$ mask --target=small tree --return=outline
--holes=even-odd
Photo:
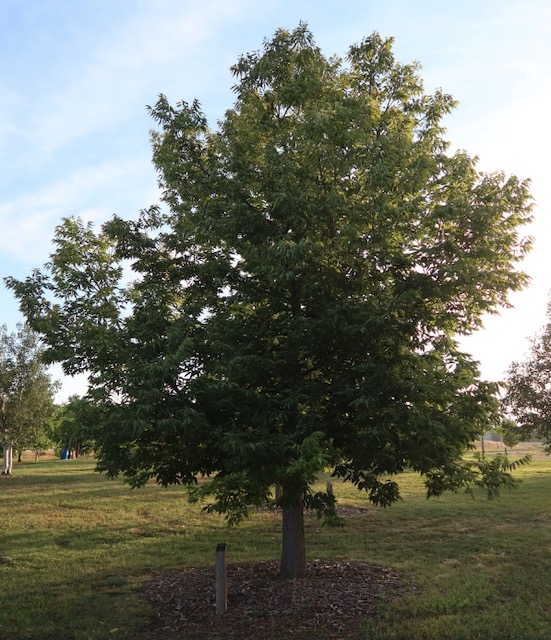
[[[417,66],[396,63],[391,42],[375,34],[350,49],[347,61],[324,57],[306,26],[280,31],[257,52],[242,56],[234,67],[236,101],[215,132],[209,128],[198,103],[170,105],[162,95],[150,113],[161,129],[153,135],[153,154],[167,211],[152,207],[134,221],[110,220],[99,233],[78,220],[67,219],[57,228],[51,263],[24,281],[8,279],[30,324],[47,341],[49,360],[61,362],[66,373],[89,371],[91,396],[103,411],[97,441],[100,470],[139,486],[152,477],[162,484],[183,483],[193,486],[192,499],[214,496],[208,508],[226,514],[231,523],[246,517],[251,507],[266,504],[276,483],[282,488],[283,532],[281,572],[286,578],[305,575],[303,512],[305,504],[334,519],[335,496],[311,490],[317,475],[325,468],[364,491],[370,501],[386,507],[400,497],[395,475],[409,468],[425,476],[429,495],[479,483],[494,492],[510,479],[507,461],[463,464],[460,456],[496,418],[495,385],[481,381],[476,363],[458,349],[456,337],[480,327],[482,314],[507,303],[508,293],[525,285],[526,276],[515,267],[530,246],[518,228],[530,220],[531,199],[526,183],[498,174],[480,174],[467,153],[448,154],[441,121],[455,104],[448,94],[425,95]],[[136,281],[122,285],[122,262],[130,263]],[[210,478],[197,486],[198,475]]]
[[[509,418],[503,418],[498,426],[494,428],[494,431],[501,440],[505,447],[514,447],[522,441],[523,433],[518,424],[513,420]]]
[[[520,362],[513,362],[509,368],[506,381],[507,385],[507,390],[504,401],[505,408],[518,424],[523,438],[538,437],[544,441],[547,451],[551,454],[551,301],[547,309],[547,323],[539,334],[532,339],[529,352],[524,360]]]
[[[3,458],[2,474],[11,474],[14,449],[33,448],[44,434],[48,420],[54,409],[53,397],[56,389],[50,378],[42,361],[42,349],[37,335],[26,326],[18,325],[16,333],[8,333],[7,328],[4,324],[0,329],[0,390],[2,401],[2,424]]]
[[[49,437],[59,449],[74,452],[75,458],[90,452],[95,448],[93,434],[97,429],[97,425],[100,421],[98,411],[87,398],[74,395],[58,408],[49,425]]]

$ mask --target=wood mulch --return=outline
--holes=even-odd
[[[214,568],[195,568],[158,575],[147,587],[146,596],[155,613],[151,629],[141,639],[158,638],[185,640],[236,640],[255,638],[270,640],[290,638],[294,640],[343,640],[353,638],[359,631],[363,619],[375,615],[379,604],[399,596],[404,590],[403,576],[397,570],[355,562],[316,560],[308,564],[306,579],[284,580],[278,576],[278,565],[275,561],[229,566],[227,570],[228,592],[228,612],[220,617],[215,615],[215,585]]]

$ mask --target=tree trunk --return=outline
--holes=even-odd
[[[7,475],[11,474],[13,462],[13,445],[6,443],[3,448],[3,456],[2,471],[2,475]]]
[[[305,578],[306,566],[306,558],[304,524],[304,510],[302,496],[302,492],[293,496],[294,500],[283,507],[282,530],[282,550],[280,570],[281,577],[288,579]],[[290,498],[284,487],[284,497]]]

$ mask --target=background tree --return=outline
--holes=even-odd
[[[504,401],[506,409],[518,424],[524,438],[538,437],[544,441],[547,451],[551,454],[551,301],[547,309],[547,323],[539,334],[532,339],[529,351],[524,361],[512,363],[508,371],[507,380],[507,390]]]
[[[53,446],[48,435],[50,419],[55,410],[54,396],[58,388],[58,384],[53,382],[42,365],[42,370],[29,385],[21,400],[19,407],[17,422],[17,429],[15,429],[14,446],[17,453],[20,462],[22,451],[29,450],[35,454],[35,460]],[[15,415],[12,422],[16,424]]]
[[[523,431],[515,421],[509,418],[503,418],[498,426],[494,428],[494,431],[506,447],[514,447],[522,441],[523,435]],[[504,453],[507,453],[506,449]]]
[[[42,348],[37,335],[26,326],[18,325],[16,332],[8,333],[6,325],[0,326],[0,392],[2,396],[2,406],[3,474],[11,474],[14,450],[35,449],[44,435],[47,423],[54,410],[53,398],[56,388],[47,372],[42,360]]]
[[[50,421],[48,432],[51,440],[59,450],[67,450],[71,456],[78,457],[94,450],[95,445],[93,435],[100,420],[97,409],[93,406],[87,398],[73,395],[64,404],[58,407],[56,412]]]
[[[132,222],[115,217],[98,233],[78,220],[65,220],[56,231],[56,249],[49,264],[24,281],[7,279],[32,327],[45,337],[48,359],[61,362],[66,373],[90,372],[90,395],[103,411],[98,442],[99,469],[139,486],[149,480],[192,485],[191,499],[214,498],[209,507],[238,522],[252,507],[270,501],[273,484],[282,486],[283,534],[281,572],[286,578],[305,575],[304,505],[334,518],[334,496],[311,491],[315,476],[325,469],[365,491],[370,501],[386,507],[400,496],[394,476],[408,468],[424,475],[429,495],[478,484],[492,492],[511,479],[507,460],[462,462],[461,455],[496,418],[495,385],[481,381],[476,363],[458,349],[456,337],[480,327],[482,314],[507,304],[507,295],[527,282],[516,266],[530,246],[518,228],[530,220],[531,200],[526,182],[476,171],[476,161],[463,152],[448,154],[441,121],[455,103],[441,91],[426,95],[416,66],[395,62],[391,42],[375,34],[349,49],[347,61],[323,56],[304,24],[291,32],[280,29],[261,51],[242,56],[234,67],[236,101],[215,131],[210,129],[197,101],[171,106],[162,95],[150,113],[160,128],[153,136],[153,157],[167,210],[151,207]],[[123,287],[121,265],[127,262],[135,273],[135,281]],[[196,485],[201,474],[210,480]]]

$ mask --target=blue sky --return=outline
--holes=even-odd
[[[77,215],[100,224],[114,213],[127,218],[159,200],[155,174],[150,161],[149,131],[153,125],[144,108],[164,92],[171,101],[199,99],[213,127],[232,102],[230,67],[241,53],[257,49],[278,27],[293,28],[302,20],[308,23],[324,53],[345,55],[348,47],[374,31],[395,38],[395,55],[402,62],[420,61],[427,91],[440,87],[459,101],[459,108],[445,120],[452,148],[461,148],[480,157],[479,169],[487,171],[503,170],[532,180],[537,205],[532,233],[536,240],[535,249],[523,265],[533,279],[530,288],[512,297],[515,308],[486,320],[486,329],[464,341],[464,345],[481,363],[484,376],[499,380],[512,360],[522,358],[529,337],[544,323],[548,296],[551,253],[551,181],[547,178],[551,140],[548,111],[551,100],[551,4],[546,0],[467,0],[452,3],[418,0],[350,0],[346,2],[322,0],[204,0],[200,3],[180,0],[0,0],[0,276],[24,277],[48,259],[54,229],[64,215]],[[13,330],[21,317],[11,293],[0,284],[0,321]],[[65,381],[61,397],[84,390],[81,381]]]

